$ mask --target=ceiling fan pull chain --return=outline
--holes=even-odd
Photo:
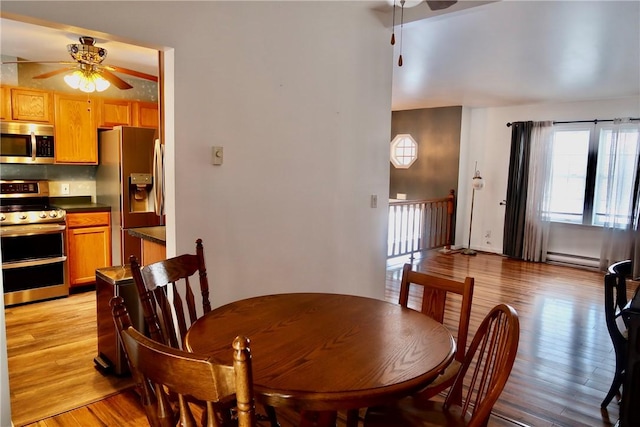
[[[396,4],[396,0],[394,0],[393,6],[392,21],[392,30],[391,41],[391,45],[395,45],[395,18]]]
[[[404,13],[404,8],[405,0],[401,0],[400,2],[401,6],[401,16],[400,37],[400,53],[398,62],[398,66],[402,67],[403,63],[402,53],[403,37],[403,33]]]

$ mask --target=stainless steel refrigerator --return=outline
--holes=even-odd
[[[161,185],[161,179],[154,179],[154,155],[157,133],[154,129],[118,126],[113,129],[99,133],[99,164],[96,175],[96,190],[97,202],[111,206],[112,248],[112,265],[128,265],[130,255],[134,255],[141,260],[141,244],[140,239],[129,235],[128,230],[132,228],[156,226],[161,224],[161,217],[155,213],[155,185]]]

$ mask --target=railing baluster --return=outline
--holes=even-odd
[[[453,239],[453,217],[455,193],[452,189],[448,197],[439,199],[404,201],[390,201],[389,206],[388,245],[387,254],[388,258],[406,255],[413,255],[417,252],[443,247],[450,249]]]

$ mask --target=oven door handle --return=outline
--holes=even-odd
[[[63,262],[67,260],[67,256],[63,256],[59,257],[55,257],[47,258],[25,261],[12,262],[2,263],[2,269],[4,270],[29,267],[38,266],[56,263]]]
[[[55,225],[39,226],[36,228],[30,226],[22,227],[23,226],[7,227],[5,228],[0,235],[2,237],[16,237],[60,233],[66,229],[66,225],[62,224],[57,224]]]

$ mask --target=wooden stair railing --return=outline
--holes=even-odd
[[[389,213],[388,246],[387,258],[409,255],[413,261],[414,254],[432,249],[443,248],[450,251],[453,240],[453,229],[454,223],[453,218],[455,206],[455,191],[450,189],[450,194],[445,198],[422,200],[395,200],[389,202]]]

